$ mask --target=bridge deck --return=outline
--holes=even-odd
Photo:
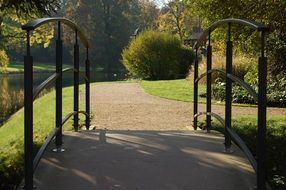
[[[37,189],[46,190],[72,189],[95,190],[115,190],[119,189],[124,190],[217,190],[254,189],[256,180],[254,172],[248,162],[237,147],[234,147],[235,151],[233,154],[227,154],[223,152],[223,139],[221,135],[216,133],[208,134],[198,131],[125,131],[107,131],[105,140],[104,136],[95,131],[65,132],[64,142],[65,152],[61,153],[54,153],[48,150],[45,154],[36,172],[34,179]]]

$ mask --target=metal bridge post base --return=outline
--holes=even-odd
[[[21,189],[26,189],[24,184],[22,187],[21,185]],[[34,185],[33,184],[33,189],[37,189],[38,188]]]
[[[232,145],[228,146],[225,145],[224,150],[223,152],[229,154],[235,153],[234,152],[234,148],[233,150]]]
[[[99,132],[99,142],[102,143],[106,143],[106,129],[100,129]]]
[[[58,147],[57,147],[53,149],[52,148],[52,152],[57,153],[61,153],[67,151],[65,149],[60,146]]]
[[[85,124],[86,130],[89,130],[90,128],[90,121],[92,120],[88,119],[86,121],[85,119]]]

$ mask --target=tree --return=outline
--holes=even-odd
[[[74,21],[81,26],[83,30],[88,36],[92,45],[91,51],[91,55],[92,62],[96,63],[96,66],[104,68],[105,72],[110,73],[115,73],[120,72],[124,69],[120,61],[122,49],[127,45],[133,32],[140,24],[142,28],[144,27],[154,27],[155,20],[149,16],[155,14],[157,10],[150,1],[144,0],[99,0],[95,1],[89,0],[83,0],[79,1],[68,1],[64,9],[64,16]],[[69,40],[73,40],[74,34],[72,32],[66,36]],[[153,10],[150,13],[149,10]]]
[[[3,58],[7,56],[7,49],[14,47],[21,46],[20,43],[22,42],[25,35],[21,29],[20,25],[25,23],[32,18],[34,18],[48,14],[51,14],[56,11],[59,7],[59,0],[25,0],[21,1],[17,0],[0,0],[0,40],[1,60],[1,64],[4,68],[8,64],[9,60]],[[51,31],[43,30],[39,30],[40,33],[44,32],[45,33],[49,33],[49,35],[36,34],[33,38],[31,38],[32,43],[34,42],[38,43],[45,42],[45,46],[48,45],[51,38]]]
[[[60,4],[59,5],[59,0],[1,0],[0,3],[0,9],[1,13],[5,12],[9,12],[12,9],[16,10],[18,14],[25,14],[26,16],[32,13],[35,14],[45,15],[49,15],[53,12],[54,12],[59,8]]]
[[[218,20],[226,18],[240,18],[254,20],[258,22],[263,23],[270,28],[270,31],[267,46],[268,46],[270,70],[273,75],[282,74],[286,74],[286,21],[285,16],[286,4],[286,0],[259,0],[255,1],[247,0],[206,0],[203,1],[199,0],[187,0],[191,7],[190,11],[197,13],[203,19],[203,23],[205,27]],[[258,34],[247,28],[233,26],[232,34],[234,41],[238,42],[239,51],[244,53],[253,55],[257,53],[260,46],[259,38]],[[213,39],[218,43],[225,43],[225,32],[218,31],[213,33]]]
[[[164,7],[161,9],[159,18],[158,20],[159,30],[162,31],[170,32],[179,36],[179,37],[182,43],[183,39],[189,37],[191,33],[191,29],[193,24],[192,17],[189,11],[188,10],[188,4],[181,0],[172,0]]]

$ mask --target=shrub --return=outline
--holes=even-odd
[[[8,65],[9,61],[9,59],[5,51],[0,49],[0,67],[4,67],[4,68]]]
[[[162,79],[170,79],[177,78],[181,75],[185,76],[192,61],[194,57],[194,53],[190,50],[182,47],[180,40],[176,37],[170,34],[153,31],[145,31],[140,34],[133,40],[129,44],[122,52],[122,62],[123,64],[129,72],[131,76],[136,77],[155,80]]]
[[[233,74],[238,77],[242,79],[243,79],[246,74],[252,66],[254,64],[255,60],[251,58],[246,57],[246,56],[239,55],[235,56],[234,54],[233,59]],[[215,69],[221,69],[225,70],[225,65],[226,59],[225,55],[214,54],[212,58],[212,68]],[[204,57],[199,65],[199,73],[201,74],[206,72],[206,58],[205,59]],[[217,72],[213,72],[212,75],[212,80],[213,82],[219,79],[219,80],[223,80],[225,78],[223,74]],[[206,83],[206,77],[205,77],[200,80],[200,83]]]
[[[232,101],[236,103],[243,103],[254,104],[255,102],[251,95],[244,89],[240,86],[239,86],[234,83],[233,82],[232,95]],[[225,92],[226,84],[218,79],[217,80],[214,85],[213,83],[212,90],[212,91],[214,99],[216,99],[220,101],[225,101]]]
[[[279,107],[286,107],[286,77],[281,77],[281,76],[277,79],[269,78],[267,82],[267,104],[268,106]],[[247,103],[254,104],[256,103],[251,95],[244,89],[240,86],[239,86],[234,83],[233,86],[232,94],[233,102],[238,103]],[[212,87],[213,93],[213,97],[218,100],[223,101],[225,100],[225,82],[223,82],[219,80],[218,79]],[[251,84],[252,88],[253,88],[257,91],[258,90],[258,86],[257,81],[255,77],[251,80],[255,82],[255,84]]]
[[[186,76],[188,73],[190,69],[190,67],[194,60],[195,54],[194,56],[194,51],[189,48],[185,47],[182,47],[181,52],[181,58],[179,63],[180,69],[180,76],[186,77]]]
[[[5,90],[1,89],[3,90],[0,90],[0,99],[2,100],[0,103],[0,124],[11,115],[21,108],[22,107],[24,103],[24,98],[23,100],[24,94],[24,92],[22,91],[18,92],[14,91],[9,92],[4,89]]]

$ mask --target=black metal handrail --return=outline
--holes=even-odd
[[[253,21],[230,18],[226,19],[220,20],[210,25],[201,35],[199,39],[195,44],[194,47],[196,54],[194,68],[194,109],[193,118],[194,116],[193,124],[195,131],[197,128],[197,118],[201,115],[206,115],[206,127],[209,132],[211,128],[211,116],[212,116],[219,120],[221,124],[225,127],[225,146],[226,150],[230,150],[231,144],[231,140],[235,142],[242,150],[247,157],[256,172],[257,178],[257,190],[265,190],[266,186],[266,172],[265,163],[266,147],[265,149],[266,141],[266,88],[267,66],[267,60],[265,56],[265,33],[268,32],[268,28],[261,24]],[[237,24],[247,26],[261,33],[261,55],[258,61],[258,93],[247,83],[232,74],[232,63],[233,45],[231,39],[231,28],[232,24]],[[232,81],[236,82],[251,94],[258,105],[258,138],[257,163],[249,149],[240,137],[231,129],[232,125]],[[212,69],[212,57],[211,34],[216,28],[228,24],[226,48],[226,70],[216,69]],[[211,88],[212,78],[211,74],[214,72],[219,72],[224,74],[226,79],[225,116],[225,120],[217,114],[211,112],[211,101],[212,95]],[[206,94],[206,112],[198,112],[198,82],[202,77],[207,76]],[[199,76],[198,75],[198,51],[201,45],[203,45],[207,40],[207,67],[206,72]]]
[[[35,172],[36,169],[45,151],[51,142],[56,136],[59,133],[63,126],[68,120],[70,118],[74,115],[77,114],[81,113],[87,116],[88,114],[84,111],[79,111],[77,112],[71,112],[67,114],[67,115],[62,118],[62,125],[59,127],[54,128],[47,137],[45,141],[41,147],[38,151],[36,156],[35,157],[33,161],[33,171]]]
[[[24,176],[25,183],[24,188],[27,190],[33,190],[33,174],[45,150],[53,138],[55,139],[56,150],[61,150],[62,140],[62,126],[69,118],[73,116],[73,125],[75,130],[78,131],[79,121],[78,115],[82,113],[86,115],[85,122],[86,128],[89,129],[90,123],[90,71],[89,50],[90,45],[85,35],[75,23],[67,19],[59,17],[53,18],[43,18],[32,21],[22,26],[22,29],[27,31],[27,53],[24,57],[24,132]],[[56,72],[49,77],[41,84],[33,90],[33,56],[31,56],[31,51],[30,38],[31,32],[40,26],[52,22],[57,22],[58,30],[56,44]],[[51,85],[55,80],[56,82],[56,125],[55,129],[53,129],[38,152],[35,158],[33,156],[33,102],[42,90]],[[63,43],[61,37],[61,25],[62,23],[73,29],[75,33],[74,56],[74,68],[62,69],[63,61]],[[62,78],[63,72],[73,71],[74,75],[74,107],[72,112],[63,117],[62,116]],[[85,86],[86,100],[85,111],[79,111],[79,78],[80,74],[85,80]],[[78,37],[86,49],[85,74],[79,71],[79,50]]]
[[[54,83],[54,82],[60,75],[56,73],[54,73],[38,86],[35,89],[33,95],[33,100],[35,100],[38,95],[45,89]],[[76,69],[72,68],[67,68],[62,70],[62,73],[69,72],[69,71],[78,72]],[[82,78],[84,78],[84,79],[87,83],[89,80],[85,74],[86,73],[84,73],[80,71],[79,73]]]
[[[208,27],[208,28],[204,30],[197,42],[196,42],[194,46],[197,50],[203,43],[207,41],[207,38],[211,32],[215,30],[217,28],[223,25],[231,23],[233,24],[237,24],[247,26],[255,30],[260,31],[266,32],[270,29],[265,26],[264,25],[251,20],[240,19],[232,18],[226,18],[228,19],[223,19],[215,22]]]
[[[80,36],[81,41],[86,48],[89,48],[90,46],[89,42],[87,38],[78,26],[73,22],[68,19],[61,17],[55,17],[51,18],[50,17],[46,18],[40,18],[32,21],[22,26],[22,29],[27,31],[31,31],[34,30],[39,27],[48,23],[54,22],[53,23],[57,22],[61,22],[61,23],[65,24],[75,31],[77,31],[79,38]]]
[[[257,171],[257,163],[254,157],[251,153],[251,152],[247,146],[244,142],[231,128],[227,127],[226,128],[226,129],[230,135],[232,139],[243,151],[243,152],[250,162],[255,171]],[[214,117],[223,125],[221,126],[225,126],[225,120],[219,115],[215,113],[209,112],[200,112],[195,115],[194,114],[194,118],[196,118],[202,115],[209,115]]]

